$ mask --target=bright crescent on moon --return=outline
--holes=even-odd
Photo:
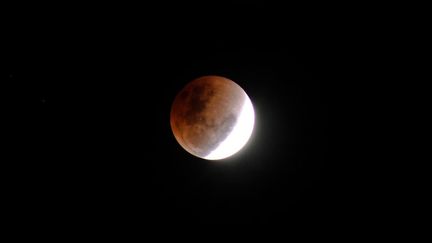
[[[232,156],[243,148],[251,137],[254,127],[255,115],[252,103],[249,97],[245,93],[245,99],[240,115],[234,128],[225,140],[214,150],[207,156],[204,158],[210,160],[218,160],[226,158]]]

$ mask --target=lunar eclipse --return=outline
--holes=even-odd
[[[254,111],[251,100],[243,89],[234,82],[226,78],[218,76],[204,76],[194,80],[189,83],[179,92],[174,101],[172,106],[170,120],[172,130],[175,137],[178,142],[186,151],[195,156],[209,160],[220,160],[231,156],[238,152],[248,141],[252,133],[254,125]]]

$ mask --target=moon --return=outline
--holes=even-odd
[[[255,120],[255,113],[251,100],[243,89],[237,84],[230,79],[219,76],[204,76],[196,79],[187,84],[176,96],[171,108],[170,119],[171,128],[174,135],[181,147],[191,154],[200,158],[211,160],[220,160],[231,156],[238,152],[246,145],[252,134]]]

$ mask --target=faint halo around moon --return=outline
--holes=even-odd
[[[174,135],[179,144],[188,152],[195,156],[205,159],[212,160],[218,160],[226,158],[233,155],[243,148],[251,137],[254,126],[255,114],[251,100],[242,88],[234,82],[226,78],[218,76],[204,76],[194,80],[189,83],[179,92],[174,101],[171,109],[170,120],[171,127]]]

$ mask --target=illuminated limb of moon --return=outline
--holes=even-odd
[[[224,141],[220,143],[218,147],[205,157],[205,159],[212,160],[217,160],[229,157],[241,150],[248,141],[252,134],[253,129],[254,125],[255,116],[253,106],[250,99],[246,95],[244,104],[236,124],[231,132]]]

